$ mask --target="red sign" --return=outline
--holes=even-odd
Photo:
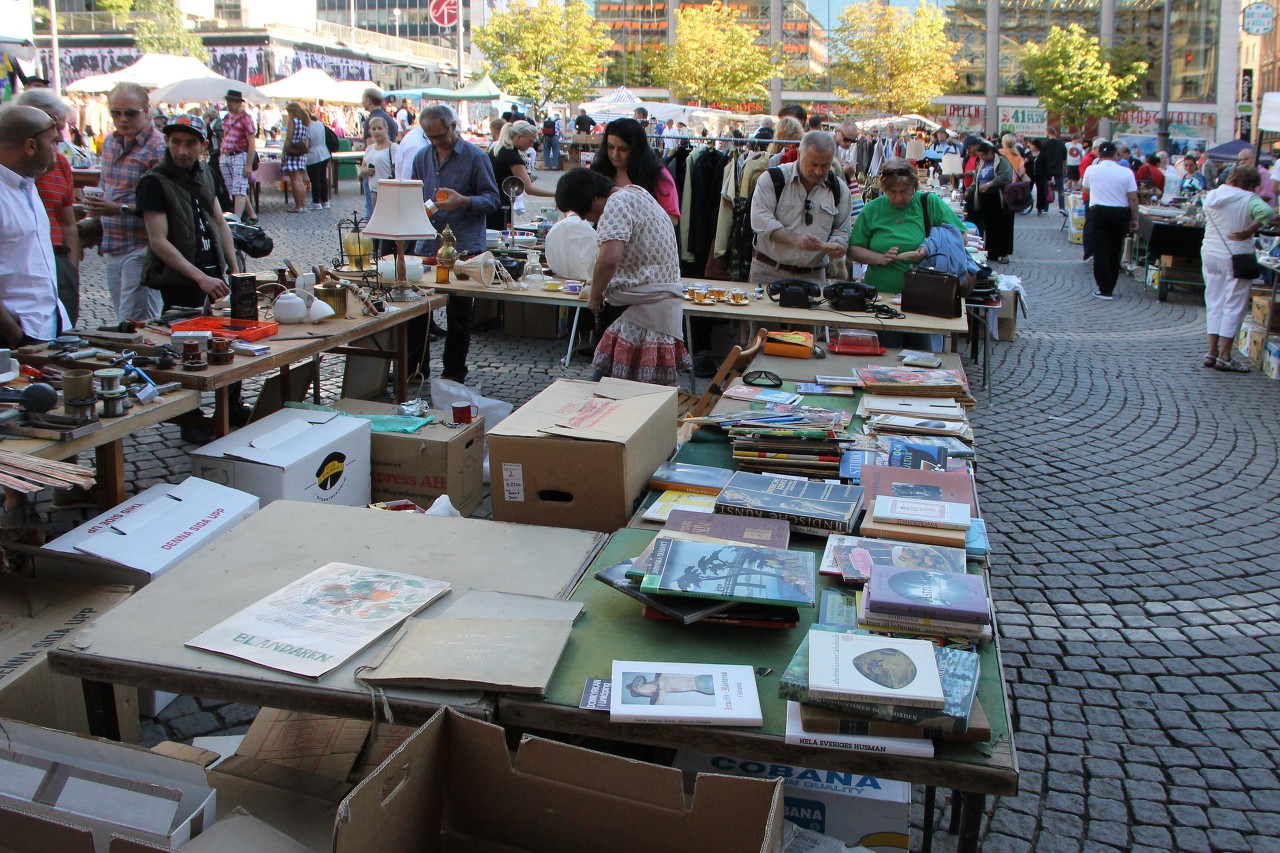
[[[431,0],[429,7],[429,16],[432,23],[442,28],[451,28],[457,25],[459,10],[459,0]]]

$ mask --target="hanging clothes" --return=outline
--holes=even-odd
[[[729,159],[726,155],[713,149],[707,149],[696,160],[692,160],[687,170],[691,178],[688,239],[685,244],[687,253],[691,259],[682,263],[682,273],[691,276],[704,276],[717,235],[717,213],[720,206],[721,196],[720,192],[724,177]]]

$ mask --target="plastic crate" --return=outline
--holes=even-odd
[[[267,321],[257,321],[212,317],[199,317],[172,323],[170,327],[172,331],[211,331],[215,336],[250,341],[273,336],[279,331],[279,323]]]

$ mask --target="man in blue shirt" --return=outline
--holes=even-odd
[[[486,251],[486,214],[500,209],[500,196],[490,158],[482,149],[460,138],[455,114],[448,106],[434,105],[421,110],[419,121],[429,144],[414,157],[410,178],[423,181],[423,198],[433,200],[439,208],[432,221],[438,231],[451,227],[460,254]],[[443,358],[442,378],[465,383],[474,299],[467,297],[451,296],[446,309],[447,328]],[[428,320],[424,318],[409,323],[410,354],[424,351]],[[417,254],[434,256],[440,244],[438,238],[418,242]]]

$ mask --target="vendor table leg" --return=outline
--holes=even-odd
[[[572,325],[569,337],[569,341],[567,351],[565,356],[561,361],[561,366],[567,369],[571,360],[574,350],[582,307],[576,306]]]
[[[214,428],[216,435],[220,437],[230,433],[230,420],[229,387],[225,386],[215,390]]]
[[[90,735],[119,741],[121,733],[115,698],[114,686],[109,683],[84,679],[82,685]]]
[[[409,336],[409,331],[407,323],[400,323],[396,327],[395,378],[395,394],[397,403],[406,402],[408,398]]]
[[[921,853],[931,853],[934,824],[934,813],[936,801],[936,788],[930,785],[925,787],[924,798],[923,833]]]
[[[958,802],[962,804],[961,811],[959,836],[957,840],[957,853],[977,853],[980,846],[980,831],[985,805],[985,795],[971,792],[956,792],[958,796]]]
[[[98,497],[100,509],[109,509],[123,502],[125,497],[123,440],[119,439],[97,447],[95,451],[97,466]]]
[[[313,365],[314,381],[312,385],[312,402],[316,405],[321,405],[322,401],[320,380],[321,374],[321,353],[316,353],[312,358]]]

